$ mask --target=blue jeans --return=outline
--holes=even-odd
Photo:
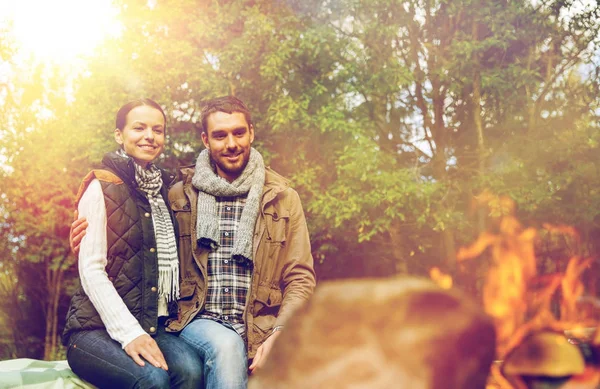
[[[196,350],[203,361],[204,381],[207,389],[246,389],[248,378],[247,371],[248,367],[247,362],[246,346],[241,337],[231,328],[209,319],[196,318],[183,329],[179,336]]]
[[[138,389],[179,388],[183,389],[202,388],[202,362],[195,351],[186,343],[179,339],[177,335],[166,333],[163,326],[159,325],[159,331],[154,338],[163,354],[168,366],[168,371],[153,366],[147,361],[143,367],[138,365],[122,348],[120,344],[112,339],[104,329],[74,332],[70,337],[67,353],[67,359],[72,370],[80,377],[100,388],[133,388]]]

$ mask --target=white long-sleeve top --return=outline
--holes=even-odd
[[[104,198],[100,182],[95,178],[89,185],[80,200],[78,207],[79,216],[87,218],[89,225],[80,246],[78,266],[82,286],[85,292],[98,312],[110,337],[121,344],[124,349],[132,340],[146,333],[136,319],[130,312],[106,274],[107,256],[107,219]]]

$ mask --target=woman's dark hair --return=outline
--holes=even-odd
[[[116,117],[116,128],[122,131],[127,121],[126,118],[128,113],[135,108],[139,106],[149,106],[158,110],[162,113],[165,123],[165,132],[166,128],[167,119],[165,114],[161,106],[156,102],[148,98],[142,98],[140,99],[133,100],[123,105],[118,111]]]
[[[239,112],[243,114],[249,127],[252,125],[251,115],[249,110],[245,104],[239,99],[233,96],[223,96],[206,101],[203,105],[200,114],[200,118],[202,126],[202,132],[207,132],[207,119],[212,113],[219,112],[224,112],[230,114],[235,112]]]

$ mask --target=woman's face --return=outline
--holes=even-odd
[[[145,167],[151,162],[155,160],[162,152],[164,148],[165,134],[165,123],[163,115],[160,111],[155,108],[146,105],[142,105],[132,109],[126,116],[126,123],[123,129],[115,129],[115,138],[118,143],[123,146],[124,151],[140,165]]]

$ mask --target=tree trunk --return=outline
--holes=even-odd
[[[53,283],[54,273],[49,269],[49,265],[47,265],[46,276],[47,274],[47,290],[48,294],[46,302],[46,322],[45,331],[44,360],[51,360],[53,355],[52,344],[52,314],[53,310],[52,308],[54,299],[53,296]]]
[[[61,288],[64,271],[61,267],[57,271],[57,282],[55,283],[53,307],[52,335],[52,341],[53,359],[56,355],[58,350],[58,338],[59,340],[58,331],[58,311],[60,299],[61,292]]]
[[[481,178],[484,174],[485,170],[485,146],[481,113],[481,75],[479,67],[479,55],[474,53],[473,60],[475,67],[473,78],[472,87],[473,92],[472,96],[473,122],[477,137],[477,152],[478,174]],[[484,209],[480,207],[477,211],[477,222],[478,232],[480,233],[484,232],[486,227],[485,224],[486,214]],[[478,25],[476,21],[473,21],[472,28],[472,35],[473,41],[478,41]]]
[[[389,230],[389,235],[391,247],[391,251],[394,258],[395,268],[397,274],[404,274],[408,273],[408,268],[405,255],[406,252],[402,233],[402,229],[398,221],[395,221],[391,223]]]
[[[46,315],[46,329],[44,353],[44,360],[51,360],[56,358],[58,347],[58,310],[60,299],[61,287],[64,271],[64,264],[69,254],[66,254],[61,260],[56,270],[53,271],[48,268],[47,273],[47,287],[48,295]]]

